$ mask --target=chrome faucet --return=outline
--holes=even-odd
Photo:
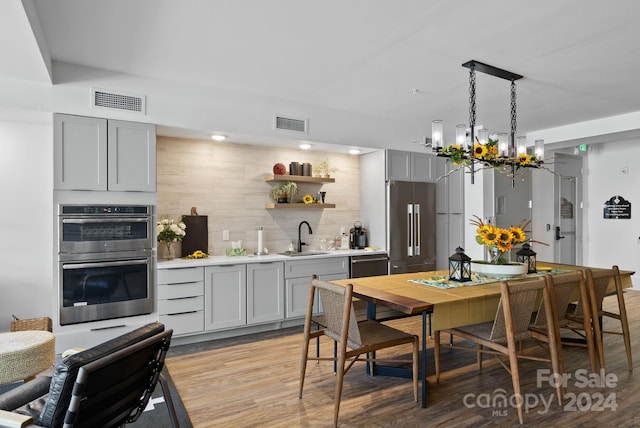
[[[307,245],[307,244],[301,241],[301,228],[303,224],[306,224],[308,229],[308,235],[313,234],[312,230],[308,222],[307,221],[303,221],[299,223],[298,230],[297,251],[298,252],[302,252],[302,245]]]

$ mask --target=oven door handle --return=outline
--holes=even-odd
[[[72,224],[100,223],[144,223],[149,222],[149,218],[106,218],[102,217],[100,218],[63,218],[61,223]]]
[[[95,268],[108,267],[119,266],[138,265],[149,264],[147,259],[142,260],[134,260],[122,261],[104,262],[82,263],[63,263],[62,268],[66,270],[67,269],[74,269]]]

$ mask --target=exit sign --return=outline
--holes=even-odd
[[[587,144],[580,144],[579,149],[582,152],[586,152],[587,150]]]

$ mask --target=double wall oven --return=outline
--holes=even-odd
[[[73,324],[153,313],[154,305],[153,287],[154,283],[154,261],[153,250],[155,234],[155,226],[153,218],[153,206],[147,205],[58,205],[59,237],[58,259],[59,267],[59,316],[61,325]]]

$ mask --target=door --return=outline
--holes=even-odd
[[[581,246],[581,203],[582,199],[581,180],[582,158],[578,156],[556,154],[554,160],[556,175],[554,181],[554,220],[555,226],[554,255],[554,262],[574,265],[582,263],[579,250]]]
[[[436,221],[435,210],[435,183],[416,183],[396,181],[389,181],[389,235],[388,239],[390,252],[389,257],[390,261],[389,270],[390,274],[435,270],[436,249],[435,226]]]
[[[414,213],[414,258],[420,260],[424,260],[424,263],[433,267],[429,270],[435,270],[436,258],[436,212],[435,208],[436,200],[436,185],[433,183],[414,183],[413,197]]]
[[[283,262],[269,262],[265,263],[252,263],[247,265],[247,324],[275,321],[284,319],[285,310],[284,309],[285,300],[284,295],[284,275],[283,270],[284,266]]]
[[[411,228],[413,212],[413,206],[412,202],[413,194],[413,183],[393,180],[388,182],[389,205],[388,232],[389,253],[390,261],[403,260],[407,260],[412,252],[412,230]]]
[[[213,330],[241,326],[246,325],[246,264],[232,265],[211,266],[205,267],[205,330]]]
[[[107,191],[107,121],[103,119],[60,114],[54,114],[54,188],[62,190],[90,190]]]
[[[156,192],[156,135],[155,126],[151,124],[109,120],[108,125],[108,155],[109,159],[108,166],[108,174],[109,190],[124,191],[135,191]]]

